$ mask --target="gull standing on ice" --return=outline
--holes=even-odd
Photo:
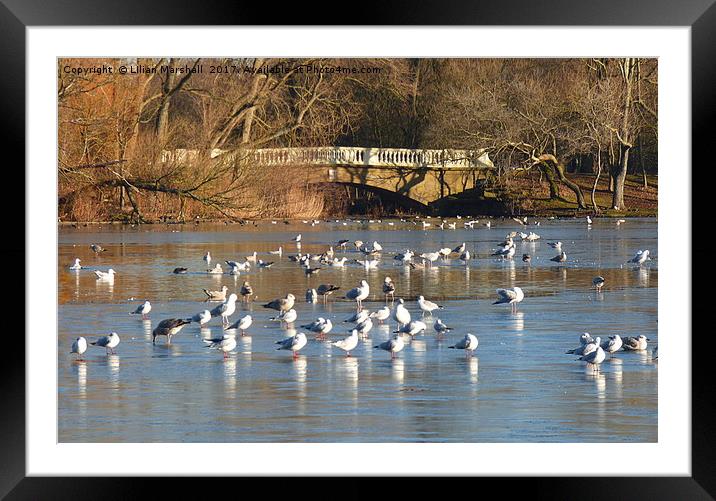
[[[288,293],[285,298],[281,298],[273,300],[262,307],[266,308],[273,309],[281,312],[289,310],[294,306],[295,301],[295,297],[292,293]]]
[[[200,327],[203,326],[209,322],[210,322],[211,318],[212,318],[211,314],[209,310],[203,310],[205,311],[195,314],[191,319],[192,322],[196,322],[200,324]]]
[[[634,257],[627,262],[631,263],[635,263],[639,265],[643,264],[646,260],[651,259],[649,256],[650,252],[649,250],[639,250],[634,256]]]
[[[435,322],[433,326],[434,330],[436,331],[438,335],[442,335],[448,332],[452,329],[445,324],[442,320],[438,318]]]
[[[362,310],[362,301],[366,299],[369,296],[370,290],[368,282],[365,280],[361,280],[360,285],[352,289],[347,292],[345,298],[356,301],[358,310]]]
[[[79,270],[83,267],[80,265],[80,261],[82,261],[78,258],[76,258],[73,265],[70,266],[70,269],[73,270]]]
[[[94,273],[96,276],[98,281],[99,280],[114,281],[114,276],[116,273],[111,267],[107,272],[103,272],[95,269]]]
[[[391,359],[395,359],[395,354],[401,351],[404,347],[404,342],[400,334],[395,334],[392,338],[385,342],[378,345],[374,346],[374,349],[380,349],[391,352]]]
[[[182,329],[184,325],[191,323],[191,319],[180,319],[172,318],[168,319],[162,320],[152,332],[152,343],[155,344],[155,338],[162,335],[167,336],[167,344],[171,344],[171,337],[177,334]]]
[[[370,314],[370,318],[374,318],[375,319],[380,323],[382,324],[384,320],[388,319],[390,316],[390,312],[391,314],[390,308],[386,305],[380,309]]]
[[[202,289],[207,296],[208,300],[215,301],[225,301],[228,288],[225,284],[220,291],[211,291],[206,289]]]
[[[140,314],[142,315],[142,319],[144,319],[148,318],[148,313],[151,311],[152,307],[149,301],[147,300],[141,305],[137,307],[135,311],[129,313],[132,314]]]
[[[276,350],[291,350],[293,353],[293,358],[296,359],[298,355],[298,351],[302,349],[307,343],[307,338],[305,334],[300,332],[293,336],[277,342],[275,343],[281,346]]]
[[[427,330],[427,326],[424,322],[415,320],[406,325],[401,327],[393,333],[404,333],[408,334],[413,337],[419,333]]]
[[[600,344],[600,345],[605,352],[611,354],[616,352],[620,350],[623,346],[623,342],[619,334],[615,334],[617,335],[612,335],[606,340]]]
[[[605,360],[606,356],[605,352],[601,346],[597,345],[596,349],[580,357],[579,360],[587,362],[589,364],[593,365],[595,370],[598,370],[598,366]]]
[[[427,313],[431,315],[433,311],[439,309],[443,309],[443,307],[431,301],[425,300],[424,296],[420,295],[417,300],[417,302],[424,315]]]
[[[411,320],[411,316],[410,313],[404,305],[404,301],[401,297],[399,300],[398,298],[398,303],[395,307],[393,313],[393,319],[401,326],[409,324]]]
[[[643,335],[639,335],[638,337],[627,337],[623,338],[623,347],[624,351],[641,351],[647,349],[647,343],[650,339]]]
[[[228,353],[236,348],[237,344],[236,337],[231,335],[224,334],[222,337],[205,340],[202,340],[208,344],[207,348],[222,351],[224,359],[228,358]]]
[[[604,277],[600,276],[594,277],[592,282],[597,292],[601,291],[601,289],[604,285],[605,281]]]
[[[210,252],[206,251],[208,252],[204,255],[203,259],[206,263],[207,267],[207,270],[210,265],[211,261],[211,257]]]
[[[448,348],[455,349],[461,349],[465,350],[466,357],[470,357],[474,351],[477,349],[479,342],[476,336],[472,334],[468,333],[459,341],[454,345]]]
[[[103,336],[94,341],[89,344],[100,347],[105,347],[107,355],[110,353],[115,354],[114,348],[120,343],[120,339],[116,332],[113,332],[107,336]]]
[[[524,293],[520,287],[513,287],[515,288],[501,289],[497,289],[496,292],[501,298],[492,304],[512,304],[512,311],[516,313],[517,307],[517,303],[521,302],[524,298]]]
[[[338,341],[332,343],[332,345],[346,352],[346,357],[350,357],[350,351],[354,350],[357,347],[359,339],[358,338],[358,331],[355,329],[353,329],[348,337]]]
[[[251,315],[246,315],[230,326],[225,329],[228,330],[237,329],[241,331],[241,336],[245,335],[245,331],[252,325],[253,321]]]
[[[244,281],[240,289],[240,293],[242,297],[242,301],[244,301],[244,299],[247,303],[250,299],[250,298],[253,293],[253,289],[248,281]]]
[[[386,276],[384,280],[383,287],[383,291],[385,298],[387,304],[387,299],[389,294],[391,297],[391,302],[394,301],[395,286],[391,278]]]
[[[70,353],[75,353],[78,355],[77,360],[83,360],[82,354],[87,350],[88,345],[86,339],[80,335],[72,344],[71,351]]]
[[[238,298],[236,294],[233,292],[225,302],[211,310],[212,317],[221,316],[223,325],[228,325],[229,323],[228,319],[234,312],[236,307],[235,303]]]

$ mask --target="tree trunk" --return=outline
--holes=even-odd
[[[624,199],[624,189],[627,172],[630,148],[626,146],[620,146],[620,160],[614,180],[614,190],[612,202],[613,209],[622,210],[625,208]]]
[[[621,131],[616,132],[619,143],[619,163],[615,178],[615,186],[612,203],[613,208],[617,210],[622,210],[625,208],[624,201],[624,185],[627,173],[629,157],[629,152],[631,148],[630,113],[632,102],[633,79],[637,61],[633,58],[626,58],[620,62],[625,85],[625,93],[623,115],[621,127]]]
[[[559,187],[557,183],[556,183],[554,174],[552,168],[549,164],[540,163],[540,170],[544,173],[549,185],[550,193],[550,200],[554,200],[560,198]]]
[[[597,167],[596,175],[591,194],[591,199],[593,208],[595,213],[599,213],[599,209],[596,203],[595,198],[595,194],[598,184],[601,173],[601,148],[598,148],[597,155]]]
[[[580,209],[586,208],[586,206],[583,195],[579,186],[566,177],[564,171],[564,166],[558,161],[554,155],[548,154],[543,154],[538,157],[539,162],[550,164],[554,169],[561,182],[574,192],[577,199],[577,204]]]
[[[644,155],[642,139],[640,134],[638,139],[638,143],[639,161],[642,175],[643,179],[643,186],[645,189],[648,188],[648,182],[645,168]]]

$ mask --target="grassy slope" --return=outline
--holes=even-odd
[[[532,173],[511,179],[508,188],[510,198],[518,199],[523,213],[527,214],[550,215],[562,215],[573,214],[577,209],[575,192],[560,183],[560,200],[549,200],[549,188],[545,179],[540,183],[538,175]],[[647,176],[648,188],[644,188],[641,175],[628,175],[625,185],[625,195],[624,200],[627,208],[623,211],[611,210],[612,195],[608,190],[608,176],[602,174],[595,194],[596,202],[603,216],[656,216],[658,211],[658,176]],[[588,208],[588,212],[592,212],[591,192],[595,176],[590,174],[567,174],[568,178],[580,186]]]

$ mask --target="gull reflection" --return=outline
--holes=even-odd
[[[511,315],[509,320],[508,327],[515,331],[524,331],[524,312],[518,311]]]
[[[424,368],[426,364],[426,356],[427,344],[425,340],[421,340],[411,339],[409,346],[410,350],[412,350],[414,354],[415,366],[418,368]]]
[[[238,338],[242,354],[251,355],[252,351],[252,336],[247,335],[245,336],[239,336]],[[249,358],[250,361],[250,357]]]
[[[285,329],[283,334],[285,339],[286,338],[287,338],[295,336],[297,334],[297,330],[293,327],[291,327]]]
[[[223,365],[225,389],[227,399],[234,399],[235,397],[237,381],[237,362],[235,357],[229,357],[223,361]]]
[[[306,396],[306,388],[307,366],[307,359],[304,355],[299,355],[293,362],[293,367],[294,375],[297,385],[297,395],[301,401],[304,401]]]
[[[79,270],[75,270],[75,287],[74,294],[75,300],[79,298],[80,277]]]
[[[110,386],[114,389],[119,389],[120,360],[119,356],[115,354],[109,354],[106,359],[109,370],[109,378]]]
[[[341,357],[342,360],[341,363],[343,366],[343,371],[346,377],[347,387],[353,391],[353,398],[356,399],[358,394],[356,393],[358,382],[358,359],[354,357]]]
[[[470,382],[474,384],[478,382],[478,357],[470,357],[467,361],[468,369],[470,377]]]
[[[613,377],[612,378],[614,382],[615,395],[617,399],[621,399],[623,392],[623,360],[612,356],[606,361],[609,363],[610,371]]]
[[[638,270],[638,282],[640,287],[644,287],[645,288],[649,287],[649,269],[645,267],[640,267]]]
[[[585,379],[594,381],[597,392],[597,398],[601,400],[606,399],[606,375],[600,370],[596,370],[588,364],[586,364],[584,369],[585,373]]]
[[[152,336],[152,325],[151,320],[147,319],[143,319],[145,320],[142,320],[142,329],[146,340],[151,340]]]
[[[86,399],[87,368],[86,360],[78,360],[74,365],[77,371],[78,385],[78,392],[79,396],[82,400]]]
[[[396,358],[392,360],[392,376],[393,380],[399,383],[403,383],[404,379],[404,373],[405,369],[404,364],[404,360],[401,358]]]

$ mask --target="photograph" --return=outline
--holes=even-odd
[[[515,57],[137,56],[56,56],[56,200],[46,200],[56,211],[57,306],[57,443],[314,443],[368,444],[461,443],[659,444],[660,440],[659,399],[659,134],[660,58],[642,54],[578,57]],[[661,207],[666,219],[677,206]]]

